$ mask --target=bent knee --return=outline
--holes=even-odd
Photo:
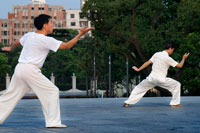
[[[177,86],[180,87],[181,87],[181,83],[177,81]]]

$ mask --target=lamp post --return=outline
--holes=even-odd
[[[88,76],[86,76],[86,85],[87,97],[88,95]]]
[[[129,90],[128,79],[129,81],[128,76],[128,59],[127,57],[126,64],[126,84],[127,94],[127,98],[129,95]]]
[[[94,55],[94,97],[96,97],[96,60]]]
[[[111,56],[109,54],[109,95],[111,98],[112,94],[111,81]]]

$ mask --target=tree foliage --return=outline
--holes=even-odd
[[[200,1],[188,0],[162,0],[164,1],[156,0],[124,0],[126,1],[118,0],[110,0],[106,1],[98,0],[88,0],[84,6],[82,10],[82,16],[87,18],[91,21],[94,26],[96,30],[94,37],[100,38],[106,42],[107,46],[111,51],[120,56],[128,57],[131,62],[135,65],[139,66],[149,59],[153,54],[158,51],[163,50],[163,44],[168,41],[176,43],[179,46],[176,52],[172,57],[180,61],[184,52],[191,52],[191,54],[185,65],[184,69],[170,69],[169,74],[183,83],[184,88],[189,90],[189,92],[194,92],[199,95],[199,91],[193,91],[195,90],[199,90],[199,49],[200,45],[199,44],[200,16]],[[194,80],[186,81],[184,75],[187,74],[195,76]],[[143,70],[143,75],[148,75],[150,69]],[[196,82],[197,84],[190,85]],[[192,68],[196,65],[195,69]],[[194,53],[194,48],[196,50]]]

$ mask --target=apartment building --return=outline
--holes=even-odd
[[[68,29],[72,29],[79,30],[83,27],[91,27],[90,21],[89,21],[85,18],[81,18],[80,15],[81,10],[66,10],[66,20],[67,24],[66,25]]]
[[[81,10],[75,10],[71,9],[73,10],[66,10],[66,20],[67,24],[66,24],[68,29],[74,29],[79,31],[81,28],[86,27],[91,27],[91,22],[89,21],[85,18],[83,18],[80,16]],[[80,5],[81,3],[80,7],[82,8],[84,5],[86,1],[87,0],[80,0]],[[88,33],[91,35],[91,32]]]
[[[0,19],[0,42],[6,45],[9,45],[14,41],[18,39],[23,35],[28,32],[37,30],[34,27],[34,18],[40,14],[47,14],[53,17],[52,18],[54,28],[61,29],[65,29],[66,27],[66,11],[64,6],[55,6],[49,5],[45,3],[45,0],[31,0],[30,4],[26,5],[17,5],[13,6],[13,13],[8,13],[8,19]]]

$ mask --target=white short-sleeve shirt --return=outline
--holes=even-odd
[[[33,32],[28,32],[30,33],[26,33],[21,39],[20,37],[20,42],[23,47],[22,51],[18,60],[18,62],[23,63],[31,63],[36,65],[41,68],[42,67],[47,56],[49,52],[49,50],[56,52],[60,46],[60,44],[63,42],[57,40],[52,37],[49,37],[42,34],[40,34]]]
[[[168,70],[170,66],[174,67],[179,63],[177,62],[169,56],[167,52],[165,51],[161,51],[163,52],[158,52],[153,55],[150,60],[151,60],[153,64],[152,67],[152,71],[150,75],[156,76],[158,78],[166,78]]]

